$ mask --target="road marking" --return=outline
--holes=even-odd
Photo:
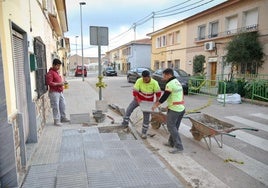
[[[255,128],[260,130],[267,131],[268,133],[268,127],[267,125],[256,122],[243,118],[236,116],[226,116],[225,118],[229,119],[233,121],[238,122],[242,124],[244,124],[253,128]]]
[[[223,148],[219,148],[217,144],[213,141],[211,143],[211,152],[224,160],[228,158],[235,159],[241,161],[245,162],[244,163],[243,165],[234,163],[229,163],[231,164],[245,173],[256,179],[261,182],[267,186],[268,186],[268,167],[267,165],[256,160],[226,145],[223,146]],[[179,132],[188,138],[193,140],[192,134],[190,132],[190,127],[182,123],[181,124]],[[198,144],[206,148],[208,148],[207,147],[204,141],[199,141],[201,142],[195,142]]]
[[[264,119],[268,120],[268,118],[267,114],[257,113],[256,114],[252,114],[250,115],[254,116]]]
[[[236,130],[234,134],[235,134],[237,139],[242,140],[242,141],[254,146],[263,150],[268,151],[268,140],[266,139],[261,138],[251,134],[245,132],[240,130]]]

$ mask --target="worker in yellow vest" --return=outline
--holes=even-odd
[[[182,119],[185,112],[184,100],[183,93],[183,89],[181,83],[175,78],[173,69],[169,68],[168,68],[163,71],[163,79],[167,82],[166,85],[165,90],[159,101],[155,102],[155,103],[152,108],[153,111],[161,104],[166,101],[167,101],[167,109],[168,107],[167,116],[167,127],[170,134],[168,141],[169,142],[164,144],[164,145],[172,147],[173,149],[169,151],[169,152],[173,154],[182,152],[184,148],[183,147],[180,136],[178,130]]]
[[[156,100],[160,99],[161,94],[161,90],[157,81],[152,78],[151,79],[150,73],[147,69],[142,72],[142,77],[138,79],[135,83],[133,90],[133,94],[134,98],[130,104],[129,105],[124,116],[123,121],[121,125],[125,127],[127,127],[129,123],[130,117],[132,113],[139,105],[141,101],[149,101],[153,102],[154,100],[154,96],[156,96]],[[149,126],[150,116],[150,112],[143,112],[143,118],[142,133],[141,138],[146,139],[147,137],[147,133]]]

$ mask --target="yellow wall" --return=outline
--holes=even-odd
[[[41,37],[46,46],[46,51],[47,65],[49,69],[52,63],[52,54],[57,53],[57,49],[56,42],[57,39],[55,35],[53,35],[51,26],[49,25],[49,21],[47,17],[43,14],[41,6],[38,1],[20,0],[9,0],[7,1],[0,1],[0,34],[2,51],[3,65],[6,95],[7,109],[9,116],[16,113],[17,109],[16,105],[16,101],[14,77],[14,72],[12,52],[12,46],[11,23],[13,23],[25,32],[27,33],[27,39],[30,46],[34,44],[33,43],[34,37]],[[35,73],[34,71],[30,73],[31,86],[31,90],[33,99],[37,97],[37,93],[35,91],[36,86],[35,82]],[[29,49],[29,53],[33,53],[30,47]],[[32,28],[32,31],[29,29]]]
[[[180,22],[172,25],[171,26],[166,28],[161,31],[155,32],[155,33],[151,35],[152,41],[152,49],[151,64],[151,68],[155,70],[155,61],[159,61],[161,68],[161,62],[165,62],[165,68],[167,67],[168,63],[166,62],[171,61],[173,64],[175,60],[180,60],[180,68],[185,70],[186,68],[185,64],[186,58],[186,48],[185,50],[186,44],[186,38],[184,37],[187,33],[186,26],[186,24]],[[180,41],[181,42],[177,43],[176,42],[172,45],[169,44],[169,34],[178,32],[179,31],[180,33]],[[156,47],[157,39],[158,38],[165,35],[166,36],[167,44],[166,46],[160,47],[158,48]],[[176,37],[174,34],[174,41]]]

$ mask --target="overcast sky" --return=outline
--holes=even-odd
[[[138,39],[147,38],[146,33],[147,34],[153,31],[153,24],[155,31],[197,13],[203,10],[214,6],[225,1],[226,0],[66,0],[68,31],[65,35],[66,37],[70,38],[71,48],[71,55],[76,54],[76,48],[78,55],[81,55],[81,35],[80,2],[85,2],[86,5],[81,6],[82,10],[83,41],[84,55],[86,57],[97,57],[98,55],[97,46],[91,46],[89,40],[89,26],[99,26],[108,27],[109,31],[109,46],[102,46],[102,53],[134,40],[134,38]],[[155,18],[152,20],[152,13],[155,12]],[[132,26],[136,24],[136,33]]]

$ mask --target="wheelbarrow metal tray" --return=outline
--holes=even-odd
[[[209,150],[211,149],[211,138],[215,138],[214,139],[219,147],[222,148],[223,144],[223,140],[222,135],[225,134],[232,136],[234,136],[227,133],[233,129],[233,125],[215,118],[206,114],[201,114],[193,116],[189,117],[190,121],[192,122],[192,126],[191,130],[190,130],[194,138],[194,139],[199,141],[203,138]],[[216,139],[216,135],[220,135],[220,140]],[[206,138],[208,138],[210,142],[208,142]]]
[[[233,125],[226,122],[220,120],[209,115],[205,114],[200,114],[193,116],[189,117],[190,121],[192,122],[192,126],[197,130],[204,136],[202,137],[214,136],[222,133],[226,131],[224,130],[229,130],[229,129],[234,127]]]

